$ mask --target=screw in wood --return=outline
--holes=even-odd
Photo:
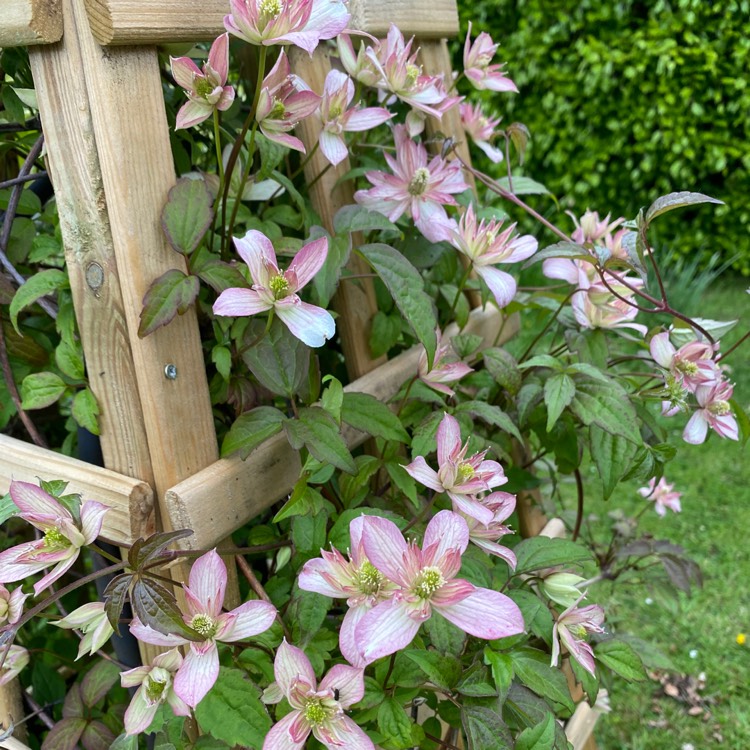
[[[177,378],[177,368],[175,364],[170,363],[165,366],[164,371],[165,376],[167,379],[174,380]]]

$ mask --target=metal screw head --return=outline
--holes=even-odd
[[[167,379],[174,380],[177,378],[177,368],[175,364],[170,363],[165,366],[164,371],[165,376]]]

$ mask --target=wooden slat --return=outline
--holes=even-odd
[[[596,744],[593,736],[593,732],[598,719],[603,712],[597,706],[591,707],[585,702],[581,702],[577,707],[575,712],[568,721],[565,727],[566,736],[573,746],[574,750],[596,750]],[[599,691],[606,697],[606,690]]]
[[[406,37],[415,35],[421,38],[429,39],[456,36],[459,31],[457,3],[453,0],[410,0],[406,3],[401,0],[350,0],[349,9],[352,16],[351,27],[367,31],[376,36],[385,35],[392,23],[398,26]]]
[[[350,379],[355,379],[371,371],[386,360],[385,356],[373,359],[369,345],[371,322],[378,308],[372,279],[367,278],[354,281],[342,281],[333,303],[334,309],[338,312],[337,327],[344,353],[345,362]],[[327,230],[333,234],[333,220],[336,213],[341,207],[354,203],[352,181],[336,184],[351,168],[348,157],[336,167],[332,167],[318,148],[312,155],[305,167],[305,177],[308,184],[314,183],[309,189],[311,202]],[[293,70],[304,79],[314,91],[322,93],[326,76],[331,67],[329,50],[321,45],[311,57],[298,48],[291,48],[289,55]],[[297,132],[310,154],[315,149],[321,127],[320,120],[310,117],[298,125]],[[371,269],[363,259],[353,254],[346,268],[353,274],[371,273]],[[360,234],[352,236],[355,246],[363,242]]]
[[[46,480],[59,479],[70,482],[69,491],[82,494],[83,500],[97,500],[113,509],[105,515],[102,535],[118,544],[130,544],[140,536],[144,535],[152,513],[153,503],[153,491],[147,483],[121,474],[0,434],[0,494],[6,494],[12,479],[37,484],[39,478]]]
[[[167,494],[172,526],[176,528],[191,528],[196,532],[182,543],[186,548],[199,549],[211,547],[238,527],[268,508],[289,493],[299,476],[300,462],[298,454],[292,449],[283,433],[267,441],[243,461],[237,455],[221,460],[169,490]],[[406,380],[416,374],[421,347],[414,347],[347,386],[346,391],[370,393],[383,402],[392,398]],[[485,346],[492,345],[500,328],[502,316],[494,307],[486,311],[474,310],[465,331],[483,336]],[[342,433],[350,448],[360,445],[368,438],[365,434],[346,428]],[[500,343],[514,336],[518,329],[518,317],[514,316],[504,322]],[[456,335],[455,326],[447,331],[447,336]]]
[[[17,678],[0,687],[0,737],[12,726],[14,727],[13,735],[18,741],[27,739],[27,733],[25,724],[19,724],[24,715],[21,691],[21,685]]]
[[[29,747],[13,737],[11,737],[0,741],[0,747],[3,750],[31,750]]]
[[[0,22],[0,48],[7,47],[47,44],[57,42],[62,37],[63,29],[62,13],[60,0],[3,0]]]

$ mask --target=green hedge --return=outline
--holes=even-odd
[[[735,267],[750,275],[750,1],[713,3],[702,0],[680,0],[651,2],[584,0],[462,0],[461,14],[465,26],[473,18],[475,31],[486,30],[501,44],[500,52],[521,92],[518,96],[503,95],[492,103],[508,122],[518,119],[529,127],[532,134],[527,171],[577,211],[592,209],[630,217],[660,194],[678,190],[696,190],[724,200],[728,206],[682,213],[660,225],[662,241],[687,254],[720,252],[723,260],[739,254]]]

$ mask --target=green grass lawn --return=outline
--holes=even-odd
[[[671,607],[664,597],[642,585],[614,587],[602,584],[588,597],[605,605],[607,620],[619,634],[628,632],[654,643],[671,661],[677,673],[697,677],[705,673],[705,687],[699,691],[709,715],[689,716],[689,706],[664,695],[658,682],[615,685],[611,695],[612,713],[600,720],[595,734],[601,750],[681,750],[717,747],[740,750],[750,748],[750,468],[747,449],[711,434],[704,446],[684,446],[667,468],[666,477],[682,494],[683,513],[660,519],[650,508],[643,516],[641,528],[659,538],[665,538],[682,545],[703,570],[704,586],[690,597],[681,595]],[[725,351],[750,325],[750,298],[745,292],[747,280],[732,278],[719,282],[696,303],[692,314],[715,319],[741,318],[741,322],[721,344]],[[750,344],[746,344],[727,359],[732,366],[731,379],[736,383],[735,398],[747,409],[750,404]],[[618,488],[608,503],[597,502],[592,490],[588,510],[603,516],[616,507],[635,514],[644,501],[634,493],[637,485],[627,484]],[[678,438],[686,417],[677,417],[671,423]],[[743,646],[735,642],[739,632],[748,634],[748,642]]]

